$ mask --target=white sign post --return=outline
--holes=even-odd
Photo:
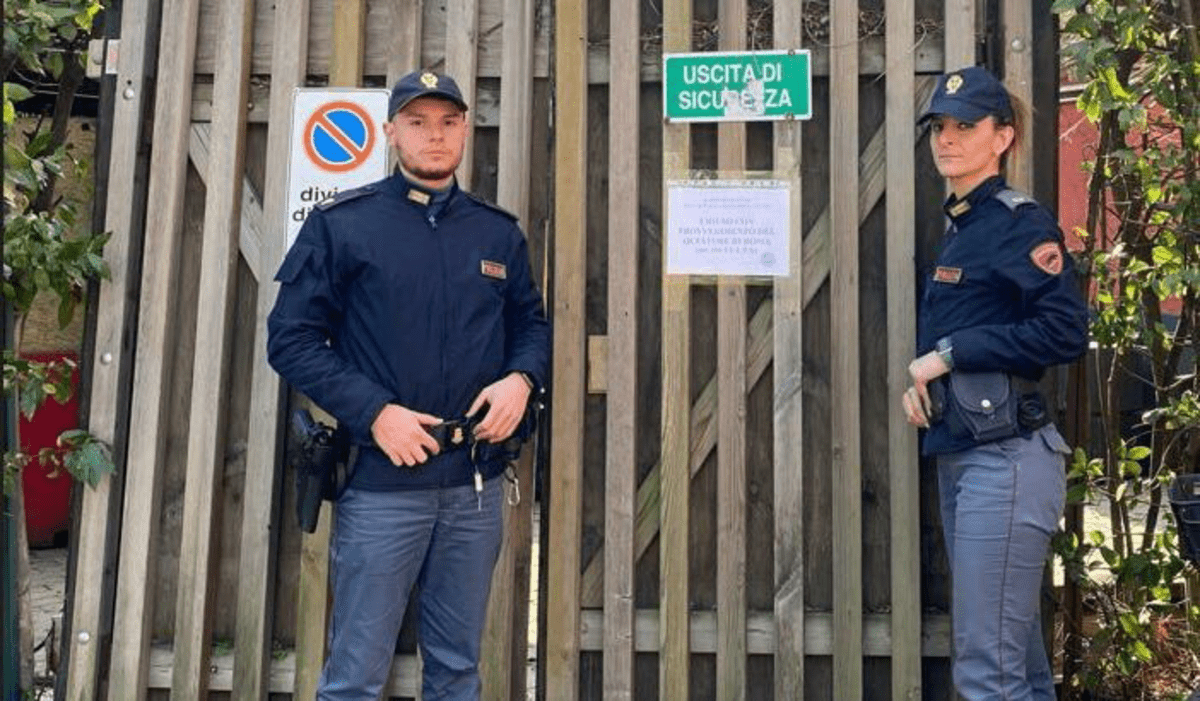
[[[784,180],[694,180],[668,183],[667,214],[667,249],[666,272],[670,274],[699,274],[759,276],[787,276],[789,259],[790,185]]]
[[[389,91],[382,89],[359,89],[297,88],[294,93],[292,117],[292,144],[287,187],[287,247],[291,246],[307,216],[318,203],[342,191],[384,178],[388,171],[388,150],[381,126],[386,117]]]

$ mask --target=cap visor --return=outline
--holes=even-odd
[[[962,122],[974,123],[989,115],[989,110],[972,104],[959,101],[941,101],[931,104],[924,114],[917,120],[917,124],[922,124],[935,116],[948,115]]]
[[[469,109],[465,102],[456,96],[446,92],[435,90],[431,90],[413,95],[392,108],[388,116],[389,120],[413,101],[419,98],[426,97],[430,97],[442,99],[451,102],[465,112]]]

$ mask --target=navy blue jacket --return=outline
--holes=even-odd
[[[1052,214],[1033,200],[1008,189],[1003,178],[996,176],[983,182],[961,200],[951,196],[944,205],[951,222],[933,269],[923,276],[924,289],[918,315],[918,357],[932,350],[942,337],[950,338],[955,372],[1002,371],[1034,382],[1040,379],[1048,366],[1069,362],[1083,354],[1088,344],[1087,307],[1078,289],[1073,260],[1063,246],[1063,236]],[[950,439],[945,424],[935,424],[924,434],[924,454],[950,453],[972,447],[972,442]]]
[[[454,187],[440,202],[399,175],[343,193],[310,213],[275,278],[282,285],[267,324],[269,362],[284,379],[347,427],[360,450],[352,487],[380,491],[470,484],[474,470],[467,450],[449,450],[414,468],[396,466],[374,445],[370,425],[387,402],[447,419],[462,417],[482,388],[515,371],[527,372],[541,388],[549,373],[550,330],[539,293],[532,280],[525,239],[515,217]],[[492,458],[479,468],[489,478],[504,470],[499,458]]]

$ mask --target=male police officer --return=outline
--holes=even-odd
[[[548,373],[549,329],[538,291],[532,282],[525,240],[513,216],[458,189],[454,178],[469,127],[464,99],[451,77],[416,71],[402,78],[392,90],[384,132],[400,159],[400,170],[388,179],[342,193],[313,210],[275,278],[282,285],[269,321],[269,359],[280,375],[346,426],[359,449],[352,481],[337,503],[332,549],[334,608],[329,633],[329,653],[316,695],[319,700],[376,699],[386,681],[409,590],[418,584],[424,699],[477,699],[479,691],[478,661],[491,575],[501,545],[503,461],[497,446],[517,430],[532,392],[540,391]],[[472,418],[474,437],[440,444],[432,435],[443,420]]]

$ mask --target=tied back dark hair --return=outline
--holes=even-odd
[[[1009,146],[1000,156],[1000,170],[1004,172],[1007,166],[1009,155],[1022,147],[1021,138],[1029,113],[1029,109],[1023,101],[1006,88],[1011,109],[1011,115],[992,115],[998,126],[1011,126],[1014,131],[1013,139]]]

